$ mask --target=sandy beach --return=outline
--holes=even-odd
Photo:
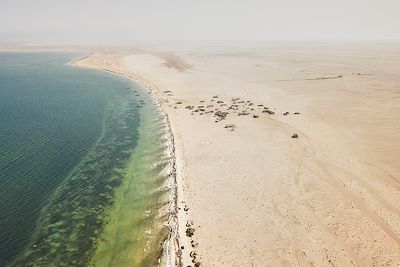
[[[89,56],[75,62],[76,66],[95,68],[125,75],[144,85],[155,97],[168,117],[175,144],[177,195],[177,231],[170,241],[171,253],[166,265],[174,266],[400,266],[400,93],[400,49],[395,45],[371,44],[354,45],[292,44],[293,45],[213,46],[194,47],[156,46],[145,49],[98,49]]]

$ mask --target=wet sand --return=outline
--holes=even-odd
[[[400,50],[394,45],[365,45],[312,46],[228,47],[223,46],[202,48],[154,47],[150,50],[113,49],[101,50],[75,63],[80,66],[102,69],[122,74],[143,83],[157,99],[168,116],[175,143],[176,167],[178,194],[176,242],[170,242],[173,253],[168,265],[185,266],[199,264],[210,266],[394,266],[400,265],[400,75]]]

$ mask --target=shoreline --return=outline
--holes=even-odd
[[[167,129],[166,133],[169,145],[168,146],[168,155],[171,159],[169,166],[168,175],[170,178],[167,183],[170,190],[169,203],[167,210],[169,217],[165,225],[169,230],[169,234],[167,240],[164,241],[162,247],[162,253],[158,263],[165,267],[182,266],[181,251],[179,244],[178,206],[178,198],[181,199],[183,194],[179,194],[178,177],[176,164],[177,164],[175,141],[168,114],[162,106],[160,101],[154,93],[154,90],[157,90],[155,86],[140,78],[132,77],[132,75],[106,68],[99,68],[78,64],[93,55],[95,53],[90,53],[90,54],[76,59],[68,63],[73,67],[95,69],[124,77],[138,84],[144,88],[158,107],[159,107],[164,119]]]
[[[391,133],[398,132],[398,99],[394,98],[397,81],[395,70],[398,62],[384,50],[356,50],[354,55],[335,47],[328,50],[304,50],[288,51],[284,49],[257,51],[252,54],[243,50],[227,54],[195,50],[164,52],[160,50],[139,52],[119,51],[97,52],[77,64],[125,76],[144,86],[158,102],[167,116],[174,143],[176,184],[175,217],[169,222],[176,226],[165,247],[165,266],[244,266],[251,263],[256,266],[307,265],[325,266],[329,262],[336,266],[377,265],[399,259],[400,254],[395,248],[400,241],[394,229],[400,224],[398,187],[396,179],[400,173],[396,159],[400,149],[389,145],[398,143],[399,138]],[[306,79],[310,77],[335,77],[340,75],[342,79]],[[345,53],[340,60],[335,57],[339,53]],[[369,73],[374,75],[357,75],[357,73]],[[279,80],[292,80],[288,84]]]
[[[221,54],[203,50],[167,51],[160,48],[154,51],[134,50],[80,51],[80,55],[87,54],[66,64],[76,67],[96,69],[126,78],[143,87],[140,91],[157,112],[157,126],[162,142],[162,184],[157,184],[157,188],[162,188],[162,203],[154,212],[159,214],[163,235],[152,248],[160,248],[152,258],[158,266],[236,266],[329,265],[339,266],[392,265],[400,260],[398,227],[400,223],[399,167],[400,139],[400,118],[398,91],[400,82],[396,71],[400,65],[400,57],[394,51],[380,48],[348,51],[333,47],[327,51],[296,50],[291,52],[284,49],[258,51],[252,54],[242,50],[232,54]],[[341,79],[308,79],[312,77],[333,77],[341,75]],[[122,210],[136,201],[129,201],[120,206]],[[116,235],[111,234],[108,239],[112,241]]]

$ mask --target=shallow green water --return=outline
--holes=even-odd
[[[122,184],[116,191],[113,208],[108,211],[109,220],[102,234],[95,253],[90,263],[91,266],[151,266],[156,265],[161,253],[160,245],[169,233],[162,223],[168,219],[165,211],[168,204],[168,193],[164,185],[167,179],[169,158],[165,151],[166,147],[165,125],[162,116],[152,104],[143,107],[143,113],[141,113],[141,123],[138,129],[138,142],[124,171]]]
[[[78,55],[54,53],[0,53],[0,254],[0,265],[29,266],[109,266],[147,266],[155,263],[160,252],[160,242],[167,236],[160,210],[165,203],[166,190],[161,189],[166,177],[160,173],[165,164],[162,116],[142,88],[123,78],[98,71],[70,67],[66,63]]]

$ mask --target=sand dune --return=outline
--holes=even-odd
[[[177,266],[186,266],[200,263],[204,266],[400,266],[400,75],[400,50],[394,46],[372,45],[344,46],[294,46],[239,48],[220,47],[175,49],[155,48],[151,51],[100,51],[74,64],[103,69],[126,75],[146,85],[158,99],[169,117],[175,140],[177,160],[179,243],[177,247]],[[295,132],[299,138],[291,138]]]

